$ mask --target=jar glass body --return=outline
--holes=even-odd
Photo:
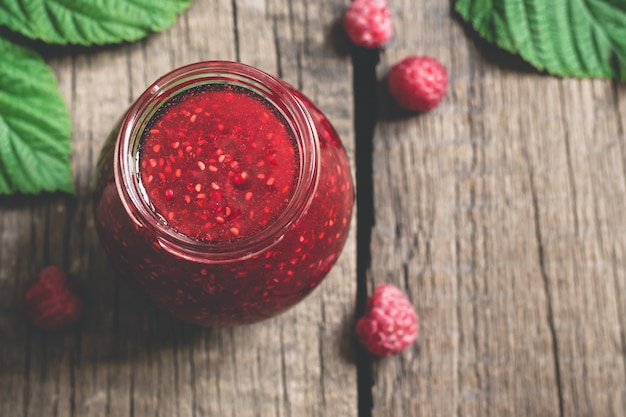
[[[209,61],[180,68],[160,78],[134,103],[106,141],[99,157],[94,194],[94,216],[102,245],[114,267],[135,290],[144,295],[162,309],[181,319],[204,326],[228,326],[254,322],[274,316],[299,302],[321,282],[338,258],[348,235],[354,198],[354,190],[349,162],[338,135],[328,120],[310,100],[290,86],[254,68],[234,62]],[[215,242],[198,240],[183,235],[158,214],[142,186],[139,158],[142,136],[150,122],[173,98],[190,89],[207,84],[235,86],[252,92],[278,113],[293,136],[298,162],[294,190],[286,204],[267,225],[246,238]],[[240,215],[252,217],[259,203],[251,203]],[[242,114],[235,117],[243,120],[249,116]],[[199,184],[206,188],[212,184]]]

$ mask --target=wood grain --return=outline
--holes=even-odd
[[[449,69],[450,81],[448,95],[440,107],[427,114],[400,118],[383,91],[379,104],[382,119],[375,130],[374,173],[375,224],[371,245],[372,261],[368,275],[369,283],[394,282],[409,293],[421,317],[421,341],[406,354],[374,364],[373,416],[478,416],[617,416],[626,413],[626,392],[624,322],[625,281],[624,276],[625,176],[624,139],[624,87],[608,81],[560,79],[536,73],[500,51],[495,53],[452,16],[448,2],[425,0],[417,6],[411,1],[394,2],[396,38],[383,54],[378,72],[381,79],[392,64],[412,53],[438,57]]]
[[[316,2],[271,0],[196,0],[172,28],[138,42],[110,47],[72,50],[62,48],[43,51],[55,72],[73,119],[73,171],[78,192],[76,196],[20,197],[2,200],[0,214],[0,416],[39,416],[167,416],[355,416],[357,408],[356,368],[352,353],[351,328],[356,290],[355,238],[353,233],[336,268],[318,290],[300,305],[281,316],[256,325],[220,330],[201,329],[177,322],[136,299],[115,276],[99,246],[92,219],[90,198],[92,175],[101,144],[129,104],[157,77],[176,67],[196,61],[211,59],[237,60],[260,67],[298,86],[322,108],[341,134],[351,157],[353,153],[352,77],[349,56],[336,51],[332,30],[341,2],[331,0]],[[82,283],[88,302],[88,313],[79,329],[49,335],[29,327],[22,316],[20,297],[29,277],[48,263],[60,264]]]
[[[288,313],[260,324],[229,329],[201,329],[178,322],[136,299],[114,274],[98,243],[91,213],[91,180],[101,143],[129,104],[158,76],[178,66],[205,59],[239,60],[277,75],[304,91],[331,118],[354,161],[355,132],[354,96],[350,51],[338,20],[347,0],[196,0],[172,28],[135,43],[96,48],[54,48],[41,50],[56,74],[73,119],[73,169],[78,195],[19,196],[0,200],[0,416],[25,417],[357,416],[364,417],[427,416],[621,416],[626,414],[626,140],[626,85],[609,81],[562,79],[538,73],[516,59],[483,43],[452,14],[450,2],[438,0],[393,0],[395,38],[380,53],[372,167],[359,166],[359,175],[373,177],[373,209],[375,225],[362,234],[371,263],[362,266],[369,292],[376,283],[391,282],[405,289],[421,317],[421,340],[404,354],[382,360],[355,362],[352,330],[357,289],[356,233],[354,229],[337,267],[314,294]],[[61,264],[81,283],[90,308],[78,329],[52,334],[32,329],[22,315],[20,297],[30,276],[49,263]],[[392,64],[410,54],[427,54],[438,58],[449,68],[449,91],[442,105],[423,115],[400,113],[386,93],[384,76]],[[368,368],[373,367],[373,386],[367,386]]]

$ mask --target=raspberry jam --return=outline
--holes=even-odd
[[[141,180],[155,211],[165,218],[169,225],[186,235],[200,240],[221,241],[247,237],[259,232],[282,211],[291,197],[297,177],[296,144],[282,118],[275,114],[262,100],[236,88],[219,86],[192,89],[178,96],[157,116],[153,117],[145,131],[139,151]]]
[[[96,225],[104,248],[115,267],[133,288],[150,299],[160,308],[184,320],[206,326],[227,326],[254,322],[276,315],[300,301],[320,283],[337,260],[348,234],[354,195],[349,163],[339,137],[325,116],[303,95],[288,85],[257,69],[234,62],[210,61],[179,68],[159,79],[133,105],[105,143],[98,162],[94,202]]]

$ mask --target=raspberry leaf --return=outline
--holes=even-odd
[[[518,54],[538,69],[560,76],[617,78],[626,81],[626,1],[621,0],[456,0],[455,7],[463,19],[467,21],[486,39],[513,53]]]
[[[0,194],[10,194],[18,192],[32,194],[44,191],[57,191],[74,192],[71,174],[70,158],[71,154],[71,127],[70,118],[63,98],[59,92],[56,80],[52,72],[40,56],[33,51],[10,42],[0,36],[0,117]]]
[[[0,0],[0,24],[20,33],[29,38],[57,44],[80,44],[84,45],[113,43],[136,40],[145,36],[150,32],[164,29],[174,23],[176,16],[190,5],[191,0],[65,0]]]

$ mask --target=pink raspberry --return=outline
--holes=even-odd
[[[446,69],[440,62],[433,58],[428,56],[410,56],[396,64],[390,69],[388,76],[388,87],[391,95],[399,106],[407,110],[425,112],[432,109],[437,106],[444,96],[447,89],[448,78]]]
[[[386,0],[354,0],[348,7],[345,12],[343,21],[345,30],[348,36],[356,45],[371,48],[378,48],[391,38],[392,34],[392,16]]]
[[[84,306],[82,299],[74,292],[74,284],[68,280],[65,272],[57,266],[49,266],[36,275],[26,289],[23,299],[26,315],[31,322],[37,327],[49,330],[56,330],[71,325],[81,317]]]
[[[374,292],[367,302],[366,315],[358,320],[356,328],[358,339],[369,352],[382,357],[398,353],[404,350],[416,340],[419,332],[417,315],[410,301],[404,293],[395,286],[387,284],[381,284],[376,287]]]

